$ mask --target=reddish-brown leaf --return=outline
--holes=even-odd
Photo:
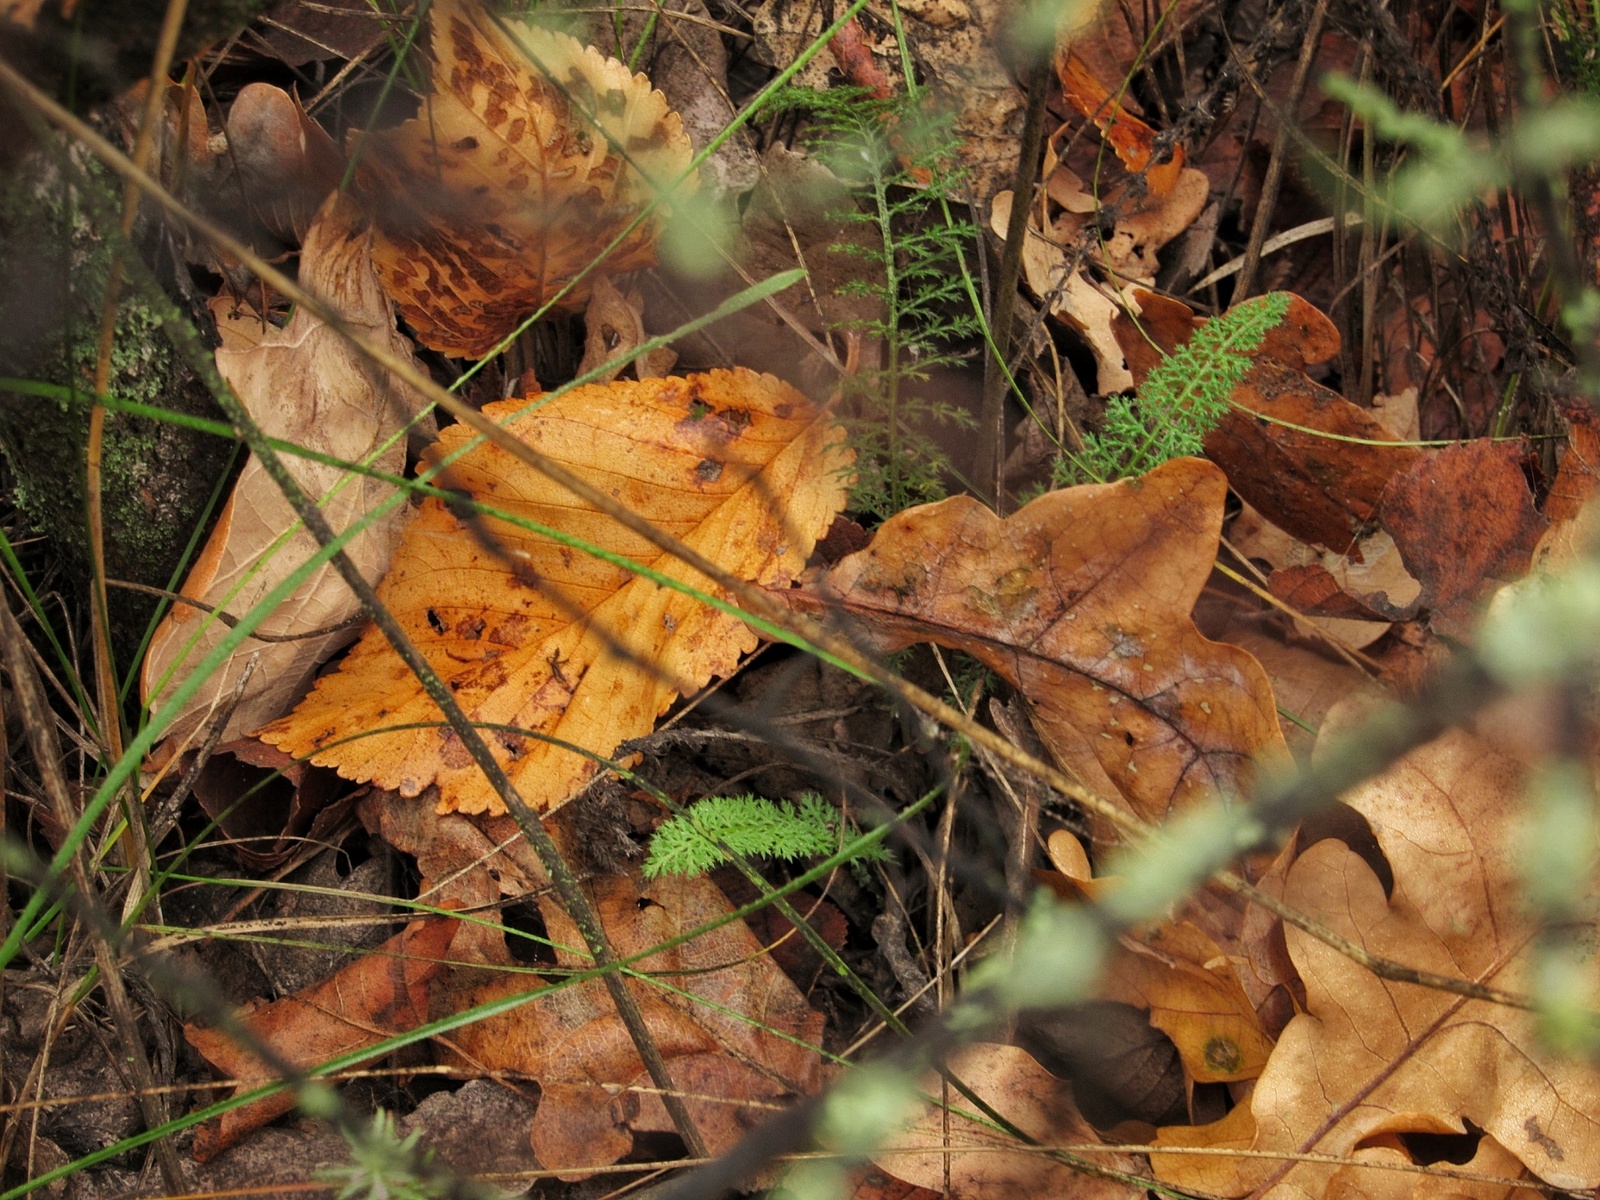
[[[1418,460],[1419,450],[1400,444],[1374,416],[1306,377],[1301,370],[1264,357],[1233,392],[1235,406],[1205,440],[1206,455],[1221,466],[1240,495],[1275,524],[1303,540],[1344,554],[1374,517],[1389,480]]]
[[[361,1049],[424,1023],[428,1018],[428,983],[438,974],[459,922],[454,919],[431,918],[414,921],[383,945],[303,993],[246,1010],[240,1015],[250,1030],[290,1063],[306,1068]],[[209,1160],[248,1133],[294,1107],[293,1093],[283,1091],[233,1110],[199,1129],[193,1152],[200,1161]],[[219,1030],[186,1025],[185,1038],[222,1073],[239,1081],[237,1092],[247,1092],[277,1077],[270,1068]]]
[[[818,1046],[823,1024],[744,924],[731,923],[638,961],[632,969],[671,986],[658,988],[636,978],[627,982],[712,1154],[728,1150],[770,1108],[815,1090],[821,1082]],[[635,1133],[673,1131],[672,1123],[602,982],[590,979],[458,1031],[451,1041],[472,1069],[518,1071],[539,1079],[542,1097],[529,1136],[543,1165],[574,1178],[615,1161],[631,1149]],[[644,883],[631,876],[604,876],[590,882],[596,910],[619,957],[641,953],[728,914],[731,906],[707,878],[665,877]],[[466,986],[443,999],[454,1010],[524,992],[543,983],[527,974],[463,975]],[[545,894],[537,902],[560,966],[579,970],[591,964],[578,950],[584,940],[566,913]]]
[[[1468,632],[1478,599],[1497,584],[1520,578],[1529,566],[1535,546],[1550,523],[1537,510],[1521,465],[1524,450],[1519,443],[1481,439],[1429,453],[1392,480],[1381,501],[1381,525],[1392,536],[1410,574],[1421,582],[1422,592],[1410,611],[1387,614],[1402,620],[1425,608],[1436,631],[1460,637]]]

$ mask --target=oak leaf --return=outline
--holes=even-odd
[[[293,996],[248,1009],[239,1015],[246,1027],[281,1057],[301,1067],[309,1068],[419,1026],[428,1019],[428,984],[438,975],[459,923],[454,918],[414,920],[400,933],[324,981]],[[194,1147],[195,1158],[205,1162],[255,1129],[294,1107],[295,1095],[287,1089],[228,1112],[199,1130]],[[240,1094],[278,1077],[273,1070],[222,1031],[186,1025],[185,1039],[221,1072],[237,1080]]]
[[[743,922],[731,922],[638,960],[628,986],[712,1154],[725,1152],[774,1106],[816,1090],[821,1084],[822,1015],[813,1011]],[[541,1164],[576,1179],[629,1153],[636,1133],[673,1131],[673,1125],[601,980],[590,980],[555,991],[505,1013],[476,1022],[451,1036],[460,1059],[476,1071],[518,1071],[540,1082],[541,1099],[529,1136]],[[731,907],[709,878],[604,876],[590,882],[596,912],[619,957],[640,954],[729,914]],[[465,972],[469,983],[439,999],[454,1011],[528,991],[542,982],[525,974]],[[579,950],[583,936],[547,892],[536,900],[560,967],[582,970],[592,964]],[[650,986],[653,973],[669,987]]]
[[[1002,675],[1027,698],[1050,751],[1094,790],[1122,798],[1135,815],[1151,822],[1215,789],[1242,795],[1257,759],[1285,752],[1270,685],[1248,652],[1204,638],[1189,616],[1215,559],[1227,486],[1219,469],[1201,460],[1179,458],[1138,479],[1059,490],[1040,497],[1003,521],[969,496],[909,509],[885,521],[868,548],[841,561],[793,604],[836,609],[861,621],[885,653],[924,640],[968,652]]]
[[[466,519],[439,499],[427,499],[412,522],[378,593],[473,721],[491,726],[490,747],[530,806],[548,813],[580,789],[597,770],[592,759],[544,741],[555,737],[602,755],[649,730],[677,693],[731,672],[758,639],[741,621],[619,566],[496,516]],[[741,370],[577,388],[519,417],[529,400],[494,403],[483,410],[519,437],[739,578],[786,587],[844,502],[849,461],[841,428],[798,392],[775,378]],[[372,629],[291,715],[261,729],[260,738],[292,754],[412,797],[437,783],[439,812],[503,813],[506,808],[414,677],[376,629]],[[719,587],[500,449],[482,443],[451,462],[441,481],[515,518],[538,522],[716,595]],[[442,433],[433,462],[467,448],[470,431],[455,425]]]
[[[361,138],[355,180],[357,195],[376,220],[375,260],[386,287],[422,344],[454,356],[483,356],[578,276],[615,237],[623,239],[595,269],[611,274],[651,265],[666,207],[644,214],[671,187],[673,205],[681,205],[695,187],[688,173],[693,150],[676,114],[645,77],[567,35],[498,19],[472,0],[434,0],[429,17],[435,82],[420,114],[394,130]],[[589,285],[580,282],[561,299],[566,309],[580,309],[588,299]]]
[[[220,322],[225,344],[216,352],[218,370],[265,434],[339,459],[398,474],[404,465],[405,443],[401,430],[427,403],[416,391],[382,376],[345,337],[302,308],[281,330],[257,318],[239,318],[237,325],[258,329],[253,345],[239,340],[232,322]],[[316,667],[354,638],[357,630],[336,628],[360,615],[360,603],[332,566],[323,565],[257,628],[277,641],[248,640],[206,681],[168,728],[167,746],[178,747],[230,700],[251,659],[257,666],[222,735],[226,741],[281,714],[306,691]],[[237,619],[310,558],[320,548],[257,459],[248,460],[204,549],[185,582],[182,593]],[[392,311],[370,265],[370,238],[348,208],[330,199],[310,230],[301,257],[301,283],[338,311],[350,333],[410,361],[410,344],[396,332]],[[382,480],[286,453],[282,463],[338,533],[367,521],[344,551],[371,582],[382,576],[399,536],[403,505],[372,521],[366,520],[394,490]],[[155,708],[229,631],[222,619],[178,603],[158,628],[142,664],[142,695]]]
[[[1285,929],[1288,949],[1306,987],[1308,1011],[1288,1023],[1251,1097],[1255,1150],[1384,1159],[1407,1133],[1464,1133],[1472,1125],[1505,1150],[1546,1183],[1560,1188],[1591,1189],[1600,1181],[1600,1076],[1591,1065],[1553,1059],[1540,1048],[1532,1013],[1380,978],[1295,927]],[[1534,925],[1521,900],[1520,825],[1525,808],[1526,769],[1466,732],[1449,732],[1343,798],[1366,819],[1393,879],[1388,891],[1368,860],[1340,840],[1324,839],[1302,853],[1287,873],[1283,900],[1374,954],[1421,969],[1525,991]],[[1323,1162],[1240,1163],[1234,1195],[1270,1184],[1274,1199],[1335,1195],[1336,1168]],[[1395,1195],[1383,1171],[1347,1166],[1336,1194]],[[1324,728],[1324,736],[1341,723],[1336,713]]]
[[[1146,1194],[1143,1185],[1090,1175],[999,1130],[954,1088],[942,1088],[940,1078],[930,1075],[921,1088],[923,1094],[947,1097],[948,1111],[938,1103],[927,1106],[919,1117],[871,1158],[879,1168],[902,1180],[965,1200],[993,1197],[1058,1196],[1082,1200],[1134,1200]],[[1102,1140],[1074,1106],[1071,1085],[1051,1074],[1024,1050],[1005,1044],[975,1043],[953,1055],[947,1065],[951,1073],[1037,1144],[1096,1143]],[[1138,1161],[1128,1154],[1098,1153],[1086,1158],[1091,1166],[1132,1176],[1140,1174]]]

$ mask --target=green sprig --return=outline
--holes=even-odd
[[[1280,291],[1246,301],[1200,327],[1187,342],[1156,365],[1134,396],[1118,395],[1108,400],[1100,432],[1086,435],[1084,452],[1057,465],[1057,484],[1113,480],[1140,475],[1173,458],[1201,454],[1205,437],[1226,413],[1234,390],[1254,363],[1251,356],[1286,315],[1291,296]]]
[[[841,815],[817,794],[806,794],[797,805],[748,795],[709,797],[665,822],[654,834],[643,870],[646,876],[703,874],[730,861],[732,855],[777,858],[788,861],[833,853],[840,845]],[[877,862],[887,858],[887,852],[875,844],[860,857]]]

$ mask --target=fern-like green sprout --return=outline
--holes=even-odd
[[[1056,483],[1060,485],[1089,481],[1110,481],[1142,474],[1171,459],[1201,453],[1204,439],[1227,410],[1233,390],[1252,366],[1251,356],[1286,315],[1291,295],[1279,292],[1245,301],[1201,326],[1190,339],[1153,369],[1134,396],[1118,395],[1108,400],[1100,432],[1086,435],[1083,453],[1057,462]]]
[[[699,875],[729,862],[731,854],[792,860],[829,854],[840,848],[841,813],[816,794],[803,795],[798,805],[748,795],[709,797],[663,823],[654,834],[642,872],[650,879],[664,874]],[[881,846],[875,845],[860,855],[861,860],[883,861],[889,856]]]
[[[975,420],[964,407],[914,395],[904,385],[926,378],[930,369],[959,361],[958,347],[982,332],[967,298],[959,261],[977,239],[973,225],[948,219],[946,202],[959,187],[962,176],[949,123],[929,107],[925,91],[882,101],[861,88],[790,89],[775,94],[768,112],[799,111],[813,122],[805,137],[811,151],[861,196],[860,206],[832,216],[862,227],[861,237],[829,248],[862,259],[870,269],[839,292],[878,300],[882,316],[844,323],[834,328],[858,333],[879,349],[879,359],[849,381],[845,395],[851,406],[846,422],[858,455],[852,505],[883,518],[913,504],[943,497],[949,457],[925,431],[933,423],[971,428]]]

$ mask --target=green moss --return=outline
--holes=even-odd
[[[72,389],[78,399],[67,403],[0,389],[0,444],[12,481],[12,502],[66,572],[79,586],[90,577],[86,492],[87,444],[100,315],[110,266],[109,243],[100,233],[115,196],[96,172],[36,159],[14,177],[0,201],[0,331],[0,375]],[[232,451],[229,443],[161,421],[112,412],[107,416],[101,471],[107,571],[110,577],[156,586],[167,586]],[[122,291],[111,359],[111,395],[193,416],[220,416],[207,386],[176,347],[194,338],[192,325],[158,289],[138,283],[145,272],[136,265]],[[154,603],[122,592],[111,595],[117,640],[131,646]]]

